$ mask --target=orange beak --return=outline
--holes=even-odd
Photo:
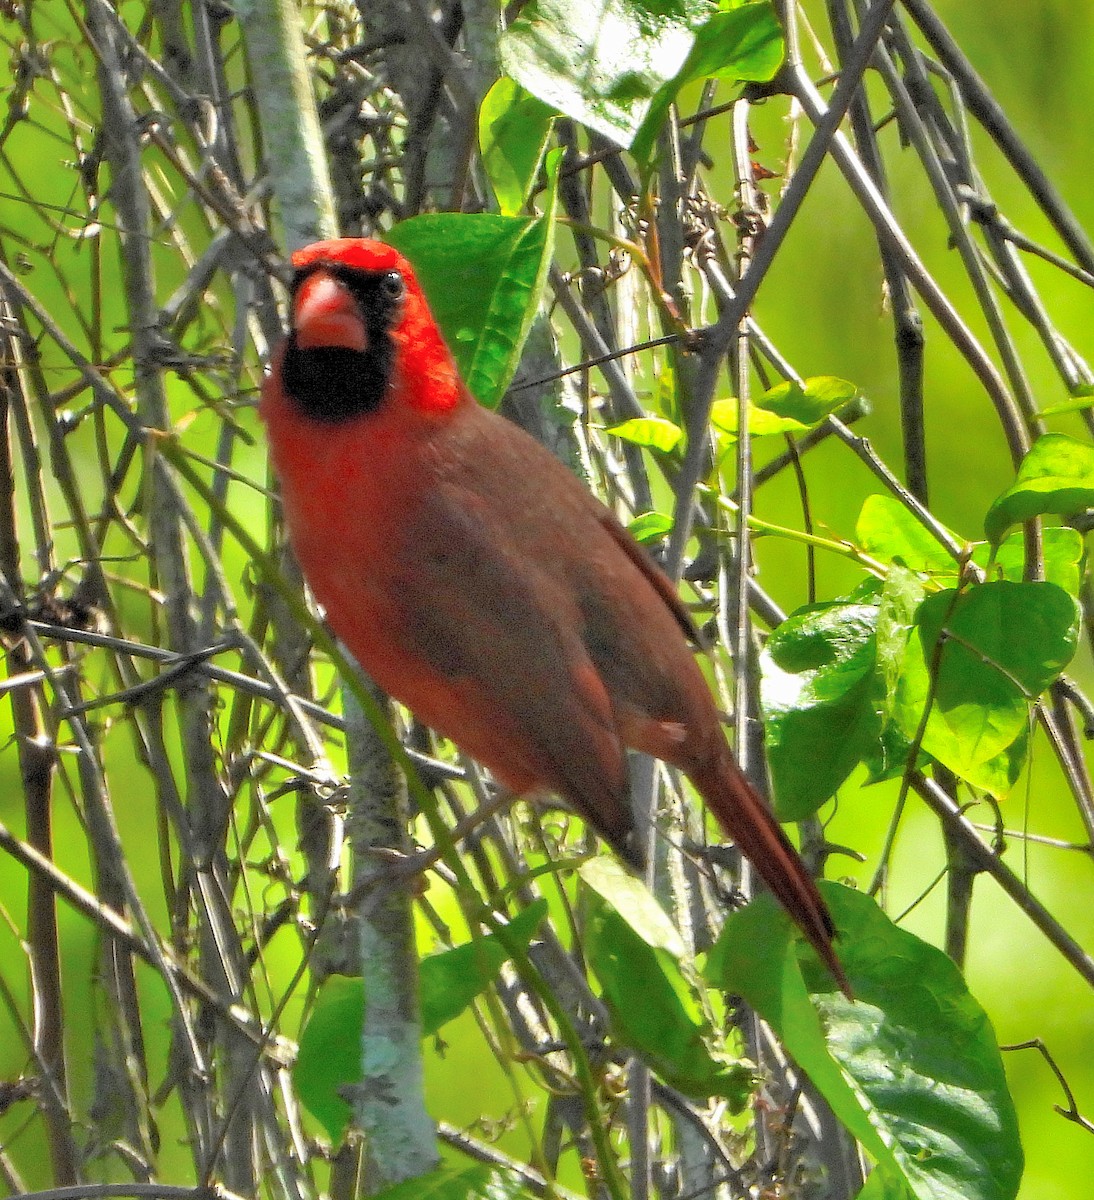
[[[292,322],[298,345],[304,349],[336,347],[363,352],[368,351],[368,336],[366,326],[353,295],[341,281],[324,270],[319,270],[307,276],[295,295]]]

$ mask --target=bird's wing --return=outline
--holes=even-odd
[[[396,586],[403,648],[429,676],[426,697],[404,697],[421,718],[455,741],[506,781],[522,790],[530,786],[551,789],[592,822],[617,849],[626,851],[631,824],[625,754],[609,695],[581,637],[582,616],[562,577],[554,574],[492,517],[493,509],[471,492],[437,489],[406,531]]]

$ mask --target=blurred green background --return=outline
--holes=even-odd
[[[860,385],[873,410],[857,427],[890,465],[899,468],[901,453],[894,356],[873,235],[831,163],[825,169],[756,303],[757,320],[802,374],[839,375]],[[938,11],[1087,229],[1094,231],[1094,193],[1089,176],[1094,137],[1090,98],[1094,69],[1094,3],[1008,0],[990,6],[939,0]],[[1059,1063],[1084,1114],[1094,1118],[1094,995],[989,879],[977,882],[968,968],[971,989],[989,1011],[1002,1044],[1041,1038]],[[980,386],[927,317],[927,433],[932,509],[965,538],[978,538],[987,505],[1013,478],[1004,440]],[[1065,1099],[1045,1062],[1032,1050],[1006,1054],[1007,1070],[1020,1115],[1027,1165],[1021,1200],[1086,1200],[1094,1177],[1094,1135],[1053,1112]],[[85,303],[95,245],[55,236],[5,184],[0,202],[0,232],[9,261],[23,261],[23,280],[66,328],[73,329],[72,305]],[[445,1047],[428,1049],[428,1083],[432,1113],[457,1125],[511,1118],[515,1097],[469,1016],[444,1030]],[[1034,891],[1084,945],[1094,949],[1094,869],[1089,855],[1012,842],[1011,859]],[[883,134],[899,216],[928,265],[963,313],[970,312],[968,289],[918,170],[891,125]],[[127,740],[104,727],[113,796],[141,890],[151,903],[162,894],[159,865],[148,849],[153,834],[147,780]],[[850,538],[863,498],[877,489],[846,451],[830,443],[809,455],[807,466],[817,532]],[[1005,804],[1006,827],[1082,843],[1085,834],[1043,742],[1029,775]],[[95,1065],[82,1038],[104,1014],[94,1012],[94,941],[88,924],[61,907],[68,1011],[88,1018],[73,1022],[70,1059],[75,1090],[89,1089]],[[862,789],[845,786],[829,826],[830,838],[867,852],[866,864],[837,859],[829,870],[868,884],[897,790],[896,783]],[[889,912],[900,914],[942,868],[945,860],[936,822],[913,800],[901,831],[888,897]],[[23,165],[32,160],[38,196],[63,207],[73,197],[75,165],[40,110],[8,140],[5,152]],[[979,133],[975,140],[987,187],[1009,220],[1034,239],[1056,248],[1056,239],[997,152]],[[1057,324],[1088,357],[1094,352],[1094,306],[1089,289],[1029,262]],[[805,601],[802,552],[761,542],[757,551],[762,583],[788,611]],[[16,930],[25,926],[25,876],[10,859],[0,857],[0,960],[19,958]],[[21,787],[7,704],[0,707],[0,819],[18,832],[22,827]],[[778,170],[787,133],[785,104],[772,102],[753,116],[758,161]],[[18,1161],[32,1187],[49,1178],[35,1171],[35,1129],[24,1127],[18,1107],[0,1118],[0,1141]],[[1045,407],[1067,397],[1034,337],[1014,323],[1038,400]],[[71,809],[61,803],[57,820],[58,860],[74,877],[89,882],[83,834]],[[167,1006],[159,982],[142,975],[152,1059],[167,1063]],[[764,518],[792,526],[801,521],[797,497],[788,476],[761,492]],[[0,1006],[0,1080],[18,1077],[27,1059],[7,1009]],[[937,888],[905,918],[908,927],[937,944],[941,938],[944,894]],[[858,573],[845,562],[820,559],[819,596],[836,595],[857,583]],[[117,261],[104,256],[104,327],[123,323]],[[253,411],[235,413],[256,441],[237,459],[237,468],[262,479],[264,455]],[[163,1111],[164,1169],[183,1130],[173,1098]],[[209,446],[219,424],[212,413],[199,411],[185,436],[197,447]],[[168,382],[177,419],[197,409],[194,396],[172,376]],[[70,78],[93,69],[78,47],[57,45]],[[182,273],[167,239],[156,254],[163,285]],[[295,958],[273,942],[270,971],[284,985]],[[1083,686],[1094,684],[1087,646],[1071,670]],[[296,837],[288,799],[277,819],[286,845]],[[517,1127],[500,1137],[500,1146],[523,1152],[524,1137]],[[68,282],[68,293],[41,264],[45,256],[59,264]],[[18,996],[18,971],[4,971],[19,1007],[27,1013],[27,993]],[[232,546],[225,570],[234,581],[245,566]],[[146,609],[135,602],[130,634],[140,638]],[[93,438],[86,432],[89,479],[98,479]],[[1080,420],[1068,416],[1052,422],[1055,429],[1079,433]],[[58,528],[59,559],[72,552],[70,534]],[[819,29],[825,25],[820,5],[807,5]],[[178,1148],[180,1171],[189,1156]]]

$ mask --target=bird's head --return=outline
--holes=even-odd
[[[401,406],[428,415],[440,415],[459,404],[462,390],[454,364],[408,261],[392,247],[370,239],[346,238],[315,243],[293,254],[294,277],[291,287],[290,330],[281,364],[285,393],[305,417],[333,425]]]

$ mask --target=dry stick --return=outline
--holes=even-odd
[[[878,47],[877,68],[893,99],[902,131],[915,149],[933,190],[938,208],[946,220],[952,244],[956,247],[1026,423],[1028,432],[1034,437],[1042,432],[1031,387],[1016,347],[1007,329],[1001,308],[962,216],[957,198],[932,138],[908,87],[898,73],[886,48]],[[930,85],[921,69],[915,48],[908,46],[905,67],[918,92],[929,92]]]
[[[134,388],[138,415],[145,428],[166,429],[171,425],[163,377],[158,362],[158,313],[150,242],[151,214],[146,190],[137,117],[129,97],[129,83],[122,60],[117,14],[102,0],[91,0],[88,9],[88,30],[98,62],[103,111],[104,152],[112,173],[112,198],[118,220],[126,302],[133,335]],[[188,867],[202,922],[200,929],[204,961],[226,996],[242,994],[246,978],[245,960],[235,927],[218,843],[228,801],[218,775],[211,737],[212,718],[209,691],[196,678],[177,690],[181,749],[187,784],[187,815],[198,859]],[[170,647],[185,654],[199,649],[193,611],[195,600],[184,530],[201,528],[174,488],[166,465],[153,451],[149,471],[149,520],[151,561],[163,598]],[[228,1186],[249,1193],[255,1185],[249,1124],[235,1123],[224,1160]],[[223,1043],[222,1070],[217,1074],[230,1093],[252,1060],[233,1031],[221,1025],[217,1031]],[[211,1143],[197,1142],[194,1147],[199,1171],[205,1167],[208,1153],[218,1145],[215,1137]],[[101,834],[105,814],[91,810]]]
[[[1017,466],[1030,446],[1021,415],[998,370],[977,339],[927,270],[877,190],[861,162],[842,133],[836,132],[831,141],[832,155],[867,216],[898,257],[902,268],[943,330],[966,360],[992,400],[1007,438],[1012,460]],[[830,112],[807,74],[799,67],[789,67],[789,86],[819,130]]]
[[[1002,859],[981,841],[974,826],[963,814],[959,805],[932,780],[915,770],[910,777],[911,786],[939,818],[975,868],[992,876],[1046,938],[1090,985],[1094,987],[1094,960],[1033,895],[1029,889]]]
[[[670,577],[679,579],[694,519],[694,499],[709,453],[709,418],[723,361],[740,325],[788,232],[830,148],[838,135],[838,128],[861,81],[895,0],[878,0],[870,9],[836,88],[828,111],[818,120],[815,133],[773,219],[758,247],[749,270],[740,282],[732,302],[723,310],[715,326],[707,331],[698,370],[692,411],[688,415],[688,446],[676,486],[676,505],[665,565]]]
[[[956,81],[970,111],[993,139],[1034,196],[1050,221],[1082,267],[1090,274],[1094,274],[1094,248],[1085,231],[1012,126],[1004,111],[966,57],[958,44],[926,0],[903,0],[903,5],[943,64]]]
[[[877,242],[894,319],[905,474],[909,490],[926,506],[929,502],[924,415],[923,406],[924,338],[923,323],[907,276],[889,241],[878,236]],[[850,117],[859,155],[882,196],[888,201],[888,186],[883,157],[878,146],[867,91],[860,88],[850,109]],[[834,35],[841,54],[846,54],[854,39],[846,0],[830,0],[827,5]]]

